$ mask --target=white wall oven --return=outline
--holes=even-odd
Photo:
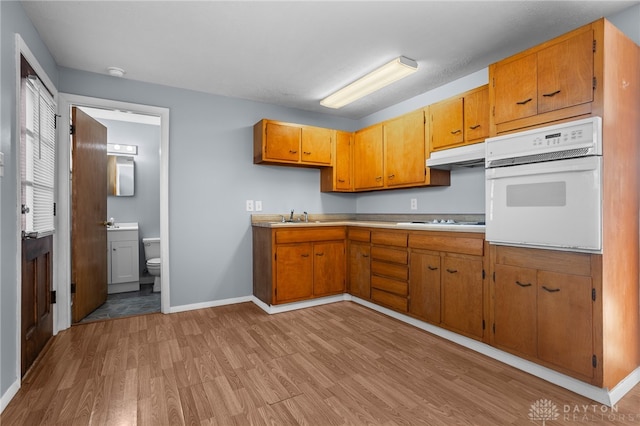
[[[583,119],[487,139],[485,163],[486,169],[486,239],[491,243],[596,253],[602,253],[602,126],[600,116]]]

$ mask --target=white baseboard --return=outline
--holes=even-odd
[[[0,415],[6,407],[16,394],[20,388],[20,379],[18,378],[7,390],[0,399]]]
[[[347,300],[351,300],[351,295],[345,294],[341,294],[337,295],[297,302],[295,302],[282,305],[269,305],[252,295],[252,301],[264,311],[269,314],[274,314],[316,306],[338,302]]]
[[[253,296],[244,296],[242,297],[232,298],[213,301],[191,304],[170,307],[169,313],[174,313],[207,308],[228,305],[247,302],[252,302],[255,297]]]

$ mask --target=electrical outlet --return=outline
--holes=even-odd
[[[262,201],[258,200],[256,200],[254,204],[255,210],[256,211],[262,211]]]
[[[417,200],[416,198],[412,198],[410,201],[410,206],[411,210],[417,210]]]
[[[246,200],[246,211],[254,211],[254,201],[252,200]]]

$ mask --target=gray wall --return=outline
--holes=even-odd
[[[160,126],[154,125],[105,119],[96,119],[107,127],[107,135],[108,143],[134,145],[138,146],[138,154],[134,157],[134,195],[121,197],[111,196],[107,197],[107,218],[113,217],[116,222],[139,222],[139,238],[160,237]],[[143,247],[140,242],[139,248],[141,277],[145,266],[145,261]]]
[[[19,232],[17,213],[19,195],[17,190],[16,145],[19,140],[19,135],[16,131],[16,90],[15,33],[20,33],[29,48],[54,84],[57,84],[58,70],[55,62],[24,12],[20,2],[0,1],[0,141],[0,150],[5,156],[4,177],[0,178],[0,334],[0,398],[18,378],[16,373],[16,344],[20,326],[17,319],[17,295],[18,259],[16,251],[17,243],[16,238]]]

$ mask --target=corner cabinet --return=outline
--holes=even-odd
[[[272,305],[287,303],[331,295],[344,293],[346,288],[346,266],[345,245],[346,231],[344,227],[291,228],[284,229],[253,226],[253,277],[254,295],[265,303]]]
[[[328,166],[332,165],[332,145],[335,130],[263,119],[254,125],[254,163],[294,165],[311,167]]]

